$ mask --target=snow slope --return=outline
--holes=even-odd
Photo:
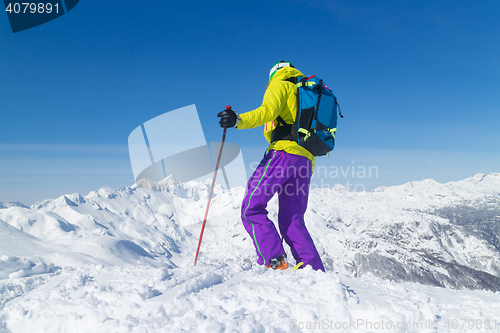
[[[170,178],[159,184],[143,184],[146,188],[133,186],[115,190],[105,187],[86,196],[72,194],[26,207],[21,204],[0,204],[0,332],[269,332],[329,331],[348,332],[500,332],[500,244],[497,237],[500,226],[500,174],[477,175],[462,181],[442,184],[429,180],[358,193],[342,187],[312,190],[306,221],[327,269],[326,273],[309,270],[275,272],[256,266],[253,247],[239,220],[239,208],[244,189],[238,188],[227,191],[217,185],[197,266],[192,267],[210,183],[179,183]],[[277,220],[277,201],[272,201],[269,208],[270,219]]]

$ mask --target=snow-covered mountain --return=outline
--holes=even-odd
[[[442,184],[429,180],[358,193],[341,186],[311,190],[306,222],[327,269],[327,274],[306,269],[295,273],[270,272],[254,264],[256,259],[252,244],[240,222],[239,209],[244,189],[236,188],[228,191],[216,185],[197,266],[192,267],[202,220],[206,205],[210,182],[182,184],[170,177],[159,183],[148,182],[115,190],[104,187],[85,196],[73,194],[41,202],[29,207],[19,204],[0,204],[0,331],[50,331],[51,324],[63,331],[86,331],[89,326],[98,331],[125,331],[140,327],[153,331],[162,331],[162,325],[169,323],[178,331],[201,327],[208,331],[292,331],[301,329],[300,324],[326,319],[347,322],[356,319],[378,321],[384,319],[427,323],[431,332],[435,323],[445,325],[444,314],[464,315],[464,307],[453,309],[447,298],[465,297],[468,301],[467,318],[494,320],[500,305],[500,268],[500,174],[478,175],[464,180]],[[268,210],[271,219],[277,221],[277,201],[273,200]],[[490,310],[471,316],[478,304],[487,304]],[[309,310],[291,305],[299,296]],[[435,287],[455,289],[485,289],[490,291],[454,291]],[[406,302],[412,303],[415,311],[403,310]],[[269,310],[283,306],[284,313]],[[413,290],[402,302],[401,294]],[[81,327],[70,323],[87,323]],[[373,312],[373,307],[386,310]]]
[[[500,229],[500,174],[480,175],[462,181],[442,184],[427,180],[386,188],[379,188],[370,193],[346,193],[342,190],[312,193],[308,218],[314,225],[318,234],[322,234],[321,225],[325,224],[333,230],[317,241],[324,247],[324,260],[330,263],[330,268],[343,274],[354,276],[375,276],[394,281],[411,281],[438,286],[456,288],[500,290],[500,244],[498,236]]]
[[[500,174],[480,175],[462,181],[442,184],[429,180],[358,193],[339,186],[332,189],[312,190],[306,220],[328,270],[355,277],[372,275],[395,281],[412,281],[432,285],[456,288],[500,290]],[[209,183],[182,184],[169,177],[163,184],[150,183],[115,190],[105,187],[84,197],[74,194],[38,203],[29,208],[17,203],[0,210],[0,219],[12,226],[53,246],[70,246],[68,253],[78,252],[80,262],[109,263],[140,259],[154,264],[162,257],[161,265],[167,262],[169,267],[181,266],[193,256],[193,243],[197,239],[208,195]],[[228,192],[216,186],[206,237],[202,249],[201,261],[253,261],[253,253],[250,241],[240,223],[239,210],[243,189],[238,188]],[[269,210],[271,219],[277,220],[277,201],[272,201]]]

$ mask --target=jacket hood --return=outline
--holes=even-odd
[[[289,67],[282,67],[282,68],[278,70],[269,82],[269,83],[275,80],[277,80],[281,81],[290,78],[290,77],[305,76],[304,74],[295,68]]]

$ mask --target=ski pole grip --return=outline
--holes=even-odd
[[[227,105],[226,108],[226,110],[232,110],[232,107],[229,105]]]

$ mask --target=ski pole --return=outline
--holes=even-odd
[[[214,174],[210,190],[206,209],[204,219],[202,225],[201,231],[197,248],[194,264],[195,267],[197,260],[202,239],[204,231],[208,213],[211,201],[218,169],[219,169],[219,166],[225,140],[227,128],[224,128],[221,143],[217,160]],[[231,106],[227,105],[229,106],[226,106],[226,110],[231,110]]]

